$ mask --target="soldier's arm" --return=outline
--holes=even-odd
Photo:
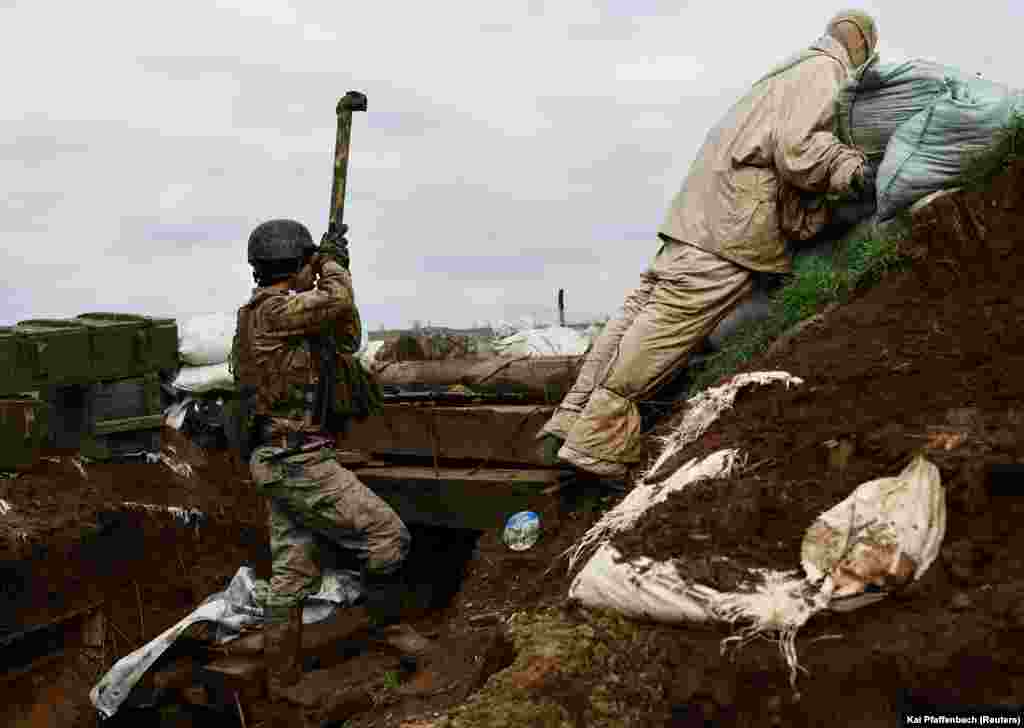
[[[350,273],[332,258],[328,258],[322,266],[317,288],[287,296],[278,296],[267,302],[261,310],[266,333],[275,336],[289,336],[320,333],[323,323],[353,315],[355,305]]]
[[[831,58],[821,57],[798,65],[799,75],[789,83],[780,102],[781,114],[776,132],[775,167],[781,179],[794,186],[807,191],[821,193],[834,192],[844,194],[850,191],[852,181],[867,160],[862,152],[841,142],[832,132],[835,112],[834,98],[845,76],[843,67]]]

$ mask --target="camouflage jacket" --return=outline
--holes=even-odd
[[[353,356],[361,341],[361,321],[356,306],[349,272],[331,259],[324,264],[317,287],[311,291],[289,292],[267,287],[255,289],[249,302],[239,310],[230,363],[236,383],[255,391],[249,417],[270,417],[270,434],[274,436],[288,432],[320,430],[306,416],[303,397],[306,386],[319,382],[320,362],[314,343],[318,335],[333,333],[337,344],[338,372],[348,374],[357,363]],[[351,407],[352,387],[336,386],[335,409],[344,412]]]

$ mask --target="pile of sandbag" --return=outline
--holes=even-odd
[[[1024,96],[1021,91],[964,72],[956,68],[921,59],[895,64],[879,64],[876,56],[847,83],[837,98],[836,133],[842,141],[862,149],[877,167],[877,220],[883,223],[928,194],[959,185],[965,166],[973,156],[984,151],[1024,108]]]
[[[181,322],[179,326],[179,358],[182,365],[172,385],[176,390],[196,394],[218,391],[235,391],[235,383],[228,364],[236,326],[235,314],[212,313],[192,317]]]
[[[616,535],[636,528],[647,511],[666,501],[671,495],[702,482],[720,481],[743,475],[747,455],[737,448],[724,449],[673,467],[685,447],[702,436],[744,388],[778,383],[800,387],[804,381],[785,372],[744,373],[691,399],[686,416],[675,431],[664,439],[665,447],[643,480],[570,550],[570,569],[576,572],[567,595],[587,606],[613,610],[631,618],[672,623],[723,622],[739,628],[724,643],[740,642],[761,635],[777,638],[794,682],[799,669],[795,645],[796,632],[815,614],[853,610],[880,600],[922,577],[939,555],[946,527],[945,492],[937,466],[918,455],[898,474],[862,483],[847,497],[806,525],[799,555],[800,570],[783,571],[754,568],[747,570],[758,578],[724,591],[681,574],[676,565],[687,556],[686,552],[661,560],[638,555],[625,556],[613,543]],[[691,538],[711,539],[710,533],[691,534]]]

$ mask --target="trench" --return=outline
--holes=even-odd
[[[223,589],[240,566],[252,566],[259,577],[269,578],[270,554],[263,527],[249,514],[186,521],[164,512],[106,509],[75,530],[33,548],[27,559],[0,561],[0,707],[0,724],[14,728],[32,728],[96,726],[100,718],[87,697],[91,687],[118,659],[135,650],[186,616],[207,596]],[[444,609],[457,593],[480,532],[409,524],[413,539],[405,611],[410,616]],[[239,725],[237,715],[187,700],[180,689],[161,690],[144,677],[115,716],[101,722],[105,727]],[[201,654],[199,644],[183,637],[162,655],[147,676],[183,656]],[[353,567],[344,556],[321,544],[321,562]]]

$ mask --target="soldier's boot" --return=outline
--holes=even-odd
[[[421,635],[410,625],[401,622],[401,601],[404,591],[401,572],[385,575],[377,575],[364,571],[365,607],[371,620],[370,637],[374,642],[386,645],[399,653],[403,667],[412,674],[409,680],[396,690],[401,695],[423,695],[436,691],[438,679],[432,664],[435,660],[436,648],[434,643]]]
[[[270,708],[267,726],[295,726],[295,707],[289,699],[289,690],[302,679],[302,606],[298,605],[290,608],[267,610],[268,618],[263,629],[263,647],[266,670],[266,684]]]

